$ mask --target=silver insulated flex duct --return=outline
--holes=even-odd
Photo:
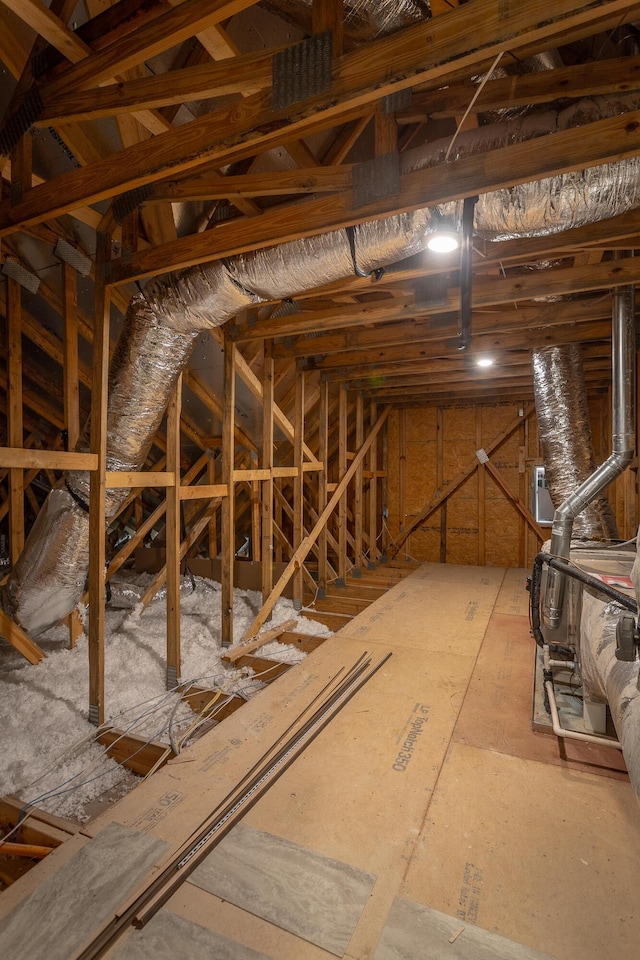
[[[143,294],[132,298],[111,366],[107,420],[107,470],[139,471],[164,414],[173,385],[188,359],[199,332],[217,327],[246,307],[259,301],[290,297],[309,288],[349,276],[354,269],[350,240],[344,230],[299,240],[273,248],[193,268],[149,283]],[[89,474],[74,471],[50,495],[2,592],[4,610],[31,635],[36,636],[71,612],[83,594],[88,565],[88,526]],[[359,268],[368,272],[422,250],[432,214],[428,209],[360,225],[355,231],[355,254]],[[108,493],[107,514],[112,516],[129,491],[120,489]],[[86,449],[86,437],[78,445]]]
[[[430,19],[431,11],[429,0],[344,0],[344,19],[345,33],[353,38],[361,41],[388,34],[420,21]],[[300,19],[310,18],[312,12],[313,0],[264,0],[264,6],[278,15],[297,23]]]
[[[350,243],[344,230],[333,232],[176,273],[149,284],[143,294],[132,299],[111,374],[108,413],[108,469],[140,470],[161,419],[178,372],[186,362],[198,332],[223,324],[238,311],[261,300],[293,297],[308,289],[353,275],[354,265]],[[36,636],[72,610],[82,594],[88,563],[87,475],[73,474],[52,494],[41,521],[34,528],[3,592],[3,607],[26,630]],[[640,204],[640,159],[633,159],[483,195],[476,206],[476,231],[491,239],[551,233],[621,213]],[[360,225],[355,230],[355,258],[359,269],[368,272],[421,251],[426,244],[427,234],[436,229],[443,213],[462,216],[462,203],[400,215]],[[568,110],[531,115],[461,134],[450,159],[539,136],[628,110],[637,105],[633,99],[604,99],[583,101]],[[401,172],[446,162],[450,139],[401,156]],[[126,491],[111,493],[107,510],[114,512]]]
[[[532,371],[539,438],[551,499],[555,507],[561,505],[597,468],[592,442],[585,380],[579,344],[567,344],[534,350],[532,354]],[[617,538],[618,534],[614,516],[607,499],[600,494],[574,519],[573,534],[576,538],[592,540],[607,540]]]

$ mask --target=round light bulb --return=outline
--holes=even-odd
[[[459,244],[458,238],[454,234],[448,233],[434,233],[427,242],[427,246],[431,251],[439,253],[448,253],[453,251],[458,248]]]
[[[477,365],[480,367],[489,367],[494,364],[494,360],[490,358],[481,358],[477,360]]]

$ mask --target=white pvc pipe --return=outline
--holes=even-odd
[[[552,681],[545,681],[545,686],[548,696],[551,713],[553,732],[557,737],[579,740],[585,742],[611,747],[622,751],[622,744],[617,740],[589,734],[582,733],[565,729],[561,725],[555,695],[554,687]]]

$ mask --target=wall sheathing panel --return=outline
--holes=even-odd
[[[478,418],[474,407],[451,407],[443,409],[439,417],[435,408],[407,408],[404,413],[406,425],[406,518],[400,518],[399,485],[399,413],[393,413],[389,425],[389,527],[393,539],[401,532],[401,521],[407,524],[439,493],[438,478],[442,477],[443,489],[475,460],[479,433],[482,447],[487,447],[517,417],[524,404],[513,403],[482,407]],[[446,528],[442,527],[442,508],[438,508],[411,536],[399,554],[424,562],[437,562],[446,557],[446,562],[457,564],[475,564],[479,562],[480,540],[479,526],[484,522],[485,564],[495,566],[529,566],[539,549],[539,542],[486,469],[484,481],[484,496],[481,501],[478,471],[474,472],[446,502]],[[521,428],[515,430],[490,457],[491,465],[527,509],[531,509],[530,496],[533,465],[540,461],[535,417],[530,417]],[[442,424],[442,436],[438,443],[437,428],[438,418]],[[442,453],[442,463],[438,465],[438,450]]]
[[[444,488],[474,460],[478,447],[476,430],[478,421],[482,447],[487,447],[517,416],[522,404],[513,403],[482,407],[478,415],[473,407],[453,407],[442,409],[439,419],[435,408],[407,408],[405,412],[406,432],[406,517],[401,518],[398,490],[399,466],[399,414],[393,414],[389,426],[389,528],[394,538],[438,493],[438,476],[442,477]],[[474,472],[446,502],[446,562],[462,564],[479,563],[480,525],[483,514],[486,565],[530,567],[540,547],[539,540],[486,470],[483,503],[478,500],[478,473]],[[527,509],[531,510],[532,475],[534,466],[543,463],[535,416],[530,416],[490,457],[491,465]],[[607,493],[623,539],[635,536],[639,521],[637,467],[632,467],[611,485]],[[442,509],[438,508],[410,537],[400,554],[421,561],[439,562],[443,557]],[[590,397],[590,417],[596,461],[601,463],[610,453],[610,400],[606,393]],[[438,443],[437,430],[438,418],[442,424],[442,437]],[[442,463],[438,468],[438,450],[442,451]]]

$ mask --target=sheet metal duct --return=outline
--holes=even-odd
[[[244,307],[264,299],[291,297],[321,284],[349,276],[355,270],[350,245],[344,231],[336,231],[173,274],[149,284],[142,295],[132,299],[111,375],[108,414],[108,469],[140,470],[161,419],[177,373],[187,360],[198,332],[220,325]],[[3,607],[28,632],[37,635],[73,609],[81,595],[88,563],[86,502],[88,497],[88,477],[75,473],[55,493],[55,531],[43,521],[35,526],[3,592]],[[492,238],[546,234],[615,215],[640,204],[640,158],[633,159],[481,196],[476,208],[476,230]],[[480,152],[634,108],[635,99],[584,101],[565,111],[536,114],[462,134],[456,143],[455,156]],[[355,230],[356,259],[359,270],[371,271],[420,251],[442,217],[426,209],[357,226]],[[402,156],[403,171],[444,162],[450,140]],[[111,494],[108,507],[111,514],[127,491]],[[440,208],[441,212],[462,211],[462,203]],[[68,547],[59,554],[62,540]]]
[[[630,463],[635,452],[635,307],[634,286],[615,288],[613,293],[612,342],[612,452],[605,462],[599,466],[557,507],[554,515],[550,548],[551,555],[567,560],[570,556],[571,539],[575,520]],[[552,629],[557,628],[561,622],[564,592],[564,574],[552,569],[547,580],[543,609],[545,624]]]
[[[585,381],[579,344],[567,344],[534,350],[532,354],[533,381],[539,437],[551,499],[555,507],[563,503],[597,468],[592,442]],[[573,534],[576,538],[594,540],[617,539],[618,531],[611,507],[604,496],[598,496],[574,519]]]

